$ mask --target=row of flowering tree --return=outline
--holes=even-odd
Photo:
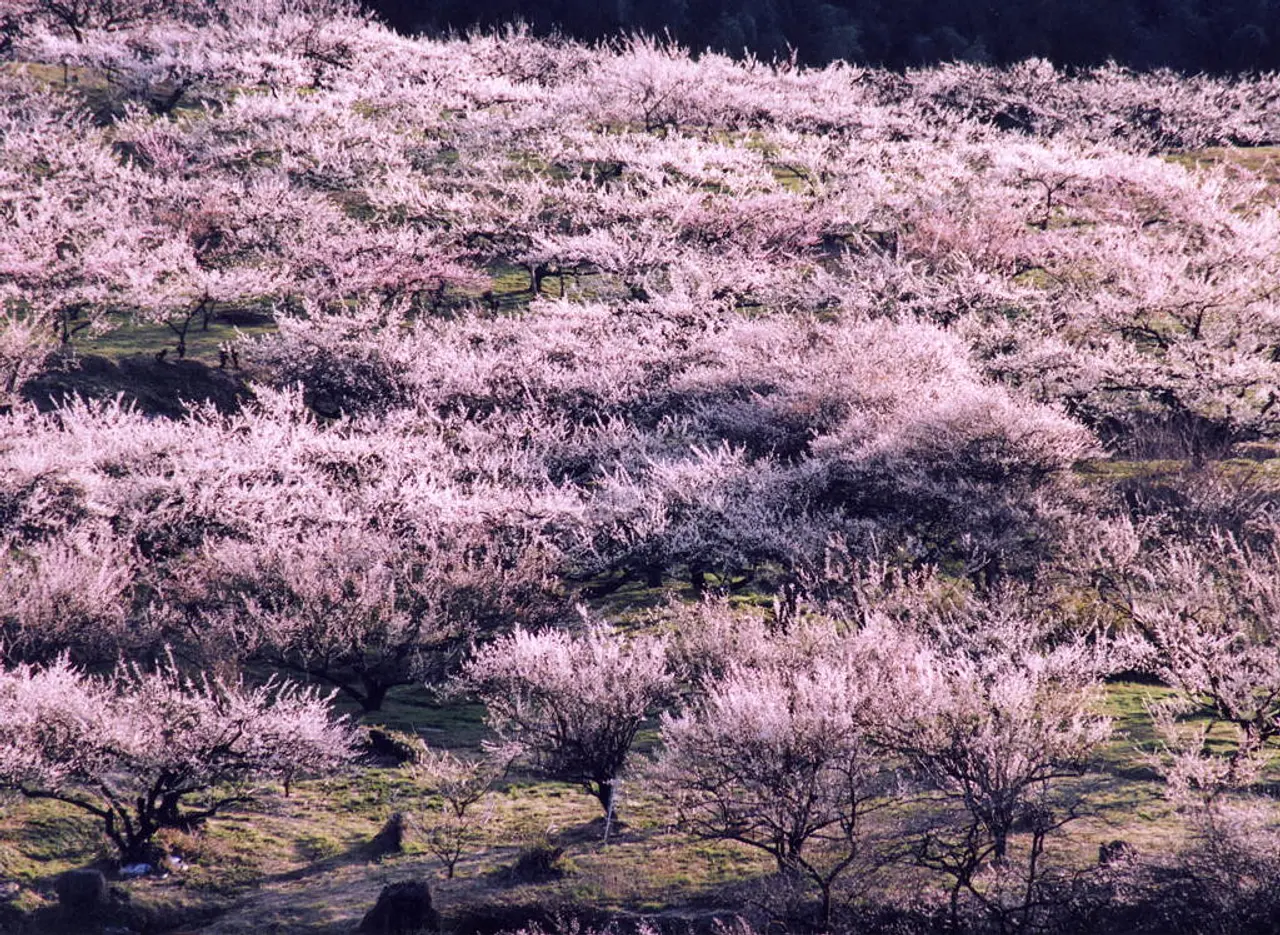
[[[950,924],[959,926],[971,908],[1018,931],[1042,923],[1045,883],[1044,851],[1088,806],[1069,780],[1084,774],[1112,728],[1097,711],[1101,679],[1118,657],[1102,642],[1055,635],[1059,622],[1034,611],[1030,595],[1002,593],[947,609],[914,599],[914,625],[877,611],[853,631],[816,617],[788,632],[768,631],[758,618],[726,616],[724,605],[708,604],[699,611],[715,638],[688,631],[680,644],[647,636],[629,638],[595,624],[580,635],[517,633],[482,650],[467,666],[460,686],[484,698],[500,743],[494,753],[521,758],[544,776],[579,784],[596,797],[612,819],[616,789],[640,724],[661,709],[661,753],[643,783],[654,783],[674,805],[680,826],[697,836],[738,842],[769,854],[780,873],[818,890],[821,926],[829,926],[837,896],[896,863],[925,867],[948,880]],[[677,681],[684,683],[683,699],[672,705]]]
[[[487,706],[498,763],[521,760],[539,775],[579,785],[597,798],[612,824],[620,781],[629,773],[663,791],[680,826],[696,836],[734,841],[768,853],[781,873],[818,891],[821,924],[828,925],[841,896],[906,865],[932,871],[944,882],[951,927],[982,918],[1004,930],[1025,931],[1047,923],[1060,904],[1060,858],[1050,854],[1074,822],[1098,806],[1078,779],[1093,767],[1112,726],[1099,712],[1103,677],[1134,665],[1162,677],[1186,704],[1205,705],[1240,736],[1213,751],[1162,707],[1155,721],[1170,743],[1160,765],[1210,847],[1254,846],[1258,842],[1221,836],[1264,833],[1254,812],[1247,830],[1237,828],[1239,801],[1227,794],[1257,780],[1275,736],[1262,666],[1275,641],[1261,627],[1246,635],[1220,616],[1229,600],[1266,613],[1276,565],[1225,540],[1210,558],[1212,573],[1176,550],[1129,576],[1137,632],[1083,632],[1056,603],[1061,596],[1004,585],[983,595],[937,574],[903,579],[872,567],[854,587],[861,596],[833,618],[809,613],[783,628],[756,612],[733,612],[724,602],[672,606],[677,635],[625,634],[594,622],[579,630],[517,631],[479,648],[465,665],[454,690],[477,693]],[[146,859],[159,829],[196,827],[253,794],[252,782],[321,774],[350,760],[355,737],[316,692],[273,681],[259,687],[207,676],[184,676],[171,655],[152,667],[119,667],[111,676],[89,676],[62,658],[43,665],[9,665],[0,676],[0,780],[27,797],[57,799],[96,817],[124,860]],[[432,784],[460,775],[457,848],[466,843],[466,809],[480,799],[496,771],[444,761],[424,774]],[[637,772],[632,748],[641,725],[660,714],[657,764]],[[1181,574],[1184,598],[1145,597],[1150,582],[1172,582]]]
[[[11,558],[0,571],[1,623],[10,653],[32,662],[67,651],[83,664],[109,661],[120,651],[151,653],[166,642],[209,664],[255,658],[332,682],[370,709],[379,706],[388,689],[446,669],[468,640],[561,616],[570,590],[598,596],[637,580],[653,585],[682,575],[696,590],[751,582],[795,588],[821,571],[837,540],[855,554],[896,542],[917,560],[958,562],[976,572],[1026,575],[1063,545],[1071,506],[1082,496],[1070,465],[1093,448],[1087,433],[1047,407],[1016,400],[965,364],[956,343],[931,325],[799,323],[784,317],[720,323],[704,315],[684,324],[556,304],[515,321],[465,320],[403,332],[394,348],[382,337],[322,343],[336,394],[358,410],[365,380],[390,386],[408,402],[325,424],[305,407],[305,391],[259,389],[257,401],[236,416],[205,412],[177,421],[156,420],[120,407],[77,404],[43,416],[23,409],[4,417],[4,540]],[[645,344],[627,344],[637,328],[648,331]]]
[[[675,811],[677,826],[697,837],[733,841],[767,853],[782,876],[818,892],[820,925],[829,926],[842,899],[863,897],[910,866],[937,875],[948,930],[990,926],[997,931],[1029,931],[1066,922],[1071,897],[1114,909],[1118,878],[1134,898],[1175,886],[1183,874],[1202,874],[1203,900],[1225,914],[1253,911],[1268,870],[1269,811],[1251,788],[1267,773],[1276,740],[1272,617],[1277,561],[1222,539],[1208,554],[1178,548],[1126,569],[1124,596],[1134,624],[1115,631],[1081,628],[1056,593],[1003,586],[981,595],[938,575],[882,578],[884,567],[865,569],[857,600],[836,619],[810,613],[782,629],[756,612],[732,611],[726,602],[671,606],[666,617],[680,627],[675,637],[631,636],[594,624],[578,634],[519,632],[484,649],[466,665],[457,689],[476,692],[487,704],[501,762],[515,758],[546,777],[580,785],[599,799],[611,820],[624,769],[635,789],[655,788]],[[1102,864],[1102,895],[1064,861],[1073,821],[1096,818],[1109,807],[1094,793],[1113,722],[1102,713],[1104,678],[1135,669],[1159,678],[1173,691],[1151,710],[1162,744],[1149,757],[1188,821],[1190,845],[1177,855],[1150,855],[1115,869]],[[647,763],[629,750],[647,717],[660,726],[660,746]],[[1131,528],[1107,532],[1112,559],[1137,545]],[[1131,846],[1119,845],[1105,860],[1135,860]],[[1213,724],[1225,724],[1231,736],[1205,743]]]

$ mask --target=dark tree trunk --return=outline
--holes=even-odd
[[[700,597],[704,595],[706,588],[706,574],[705,569],[698,565],[691,565],[689,569],[690,579],[691,585],[696,596]]]
[[[391,685],[365,679],[364,684],[364,690],[362,695],[357,695],[359,702],[365,712],[380,711]]]

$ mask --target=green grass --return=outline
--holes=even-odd
[[[1122,483],[1142,480],[1156,484],[1178,484],[1180,478],[1192,471],[1213,471],[1226,480],[1243,481],[1264,481],[1268,483],[1280,479],[1280,458],[1274,457],[1278,450],[1268,445],[1247,446],[1241,456],[1221,460],[1196,463],[1190,460],[1166,459],[1135,460],[1121,459],[1097,459],[1080,462],[1075,467],[1075,474],[1088,483]]]
[[[115,94],[103,72],[81,66],[67,66],[29,62],[9,62],[0,64],[0,69],[26,76],[38,86],[51,91],[67,91],[79,96],[89,111],[96,113],[110,106]]]
[[[1166,157],[1171,161],[1189,168],[1232,166],[1242,168],[1273,184],[1280,183],[1280,146],[1260,146],[1256,147],[1212,147],[1173,155]]]
[[[479,752],[483,741],[491,736],[484,722],[484,707],[478,703],[441,703],[434,700],[421,688],[409,686],[394,690],[390,693],[381,711],[365,716],[365,723],[375,724],[419,736],[429,746],[463,752]]]
[[[1117,681],[1107,684],[1101,713],[1113,719],[1113,737],[1098,756],[1100,768],[1119,777],[1141,781],[1157,779],[1156,773],[1143,759],[1156,752],[1160,744],[1147,709],[1149,705],[1168,698],[1173,694],[1171,690],[1160,685],[1129,681]]]
[[[96,823],[82,813],[62,804],[48,801],[11,801],[0,815],[0,878],[31,884],[48,879],[63,871],[96,859],[107,852],[107,841]]]
[[[107,327],[99,333],[87,336],[80,335],[72,342],[81,355],[99,355],[115,360],[137,355],[154,354],[166,349],[169,359],[176,359],[177,335],[162,323],[139,322],[127,316],[117,315],[108,319]],[[244,324],[231,324],[214,318],[206,331],[198,320],[192,323],[186,335],[186,358],[215,366],[219,364],[219,350],[222,345],[243,336],[255,336],[274,333],[276,329],[274,323],[268,319],[256,317]]]

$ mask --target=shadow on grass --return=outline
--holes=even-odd
[[[220,411],[227,413],[238,411],[251,394],[243,375],[232,371],[213,368],[194,360],[169,361],[143,355],[123,358],[117,362],[103,356],[91,355],[63,363],[54,363],[24,385],[23,396],[45,412],[75,397],[96,401],[120,400],[150,415],[181,417],[188,409],[187,403],[211,403]]]

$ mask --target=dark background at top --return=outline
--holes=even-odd
[[[745,49],[766,60],[787,56],[792,47],[803,64],[822,64],[838,58],[897,69],[957,59],[1006,65],[1036,55],[1062,66],[1088,66],[1111,60],[1140,69],[1167,67],[1186,72],[1240,72],[1280,69],[1280,0],[831,0],[449,0],[366,0],[385,21],[400,31],[434,35],[524,20],[538,35],[555,31],[588,41],[634,31],[657,35],[667,34],[695,51],[709,48],[737,55]]]

